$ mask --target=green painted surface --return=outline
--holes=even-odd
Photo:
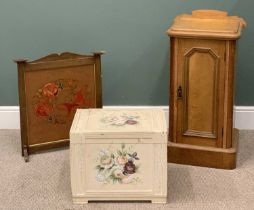
[[[27,58],[31,60],[44,56],[50,53],[68,51],[79,53],[87,53],[97,50],[106,50],[107,54],[103,58],[103,100],[105,105],[168,105],[168,81],[169,77],[168,50],[168,38],[165,32],[171,24],[174,17],[182,13],[189,13],[195,9],[214,9],[227,10],[230,15],[236,15],[244,17],[248,23],[248,27],[244,32],[243,36],[239,43],[237,79],[237,94],[236,99],[237,105],[254,105],[254,84],[253,80],[254,76],[254,49],[253,33],[254,29],[254,2],[250,0],[187,0],[84,0],[0,0],[0,105],[18,105],[17,76],[16,66],[11,60],[15,58]]]

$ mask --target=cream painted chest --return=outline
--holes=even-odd
[[[91,200],[150,200],[154,203],[166,203],[167,195],[167,130],[166,121],[163,110],[153,109],[132,109],[126,110],[120,109],[116,110],[92,109],[78,109],[75,116],[70,132],[70,163],[71,183],[73,202],[79,204],[86,203]]]

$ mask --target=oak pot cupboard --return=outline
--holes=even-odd
[[[237,132],[234,128],[233,122],[234,88],[236,53],[236,44],[241,35],[241,31],[246,25],[245,21],[241,18],[234,16],[228,16],[227,12],[214,10],[194,10],[191,15],[187,14],[183,14],[176,17],[172,25],[167,32],[170,38],[170,50],[171,54],[170,63],[170,126],[169,135],[168,158],[169,162],[218,168],[231,169],[236,168]]]

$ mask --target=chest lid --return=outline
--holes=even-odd
[[[161,134],[167,134],[167,128],[165,116],[164,111],[160,109],[101,109],[78,109],[75,116],[71,129],[71,133],[80,133],[93,138],[100,137],[110,138],[111,136],[116,137],[116,136],[123,137],[142,137],[142,134],[146,135]]]
[[[228,16],[227,12],[223,11],[215,10],[194,10],[191,15],[187,14],[183,14],[178,16],[174,19],[173,25],[169,28],[167,32],[169,36],[178,37],[204,37],[209,38],[230,39],[236,39],[240,37],[242,29],[246,26],[246,22],[242,18],[235,16]]]

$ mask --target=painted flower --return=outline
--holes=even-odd
[[[138,120],[136,120],[140,117],[138,116],[131,116],[124,114],[120,116],[107,116],[101,119],[102,122],[113,126],[119,126],[130,125],[134,125],[138,123]]]
[[[113,161],[111,157],[107,155],[103,155],[100,160],[101,165],[110,165],[112,162]]]
[[[78,105],[80,105],[84,103],[84,97],[80,89],[79,91],[77,91],[74,97],[74,103]]]
[[[96,176],[97,181],[102,182],[103,182],[107,179],[106,178],[103,174],[98,173]]]
[[[131,125],[137,124],[137,121],[132,119],[130,119],[125,122],[125,123]]]
[[[60,79],[53,81],[48,82],[41,86],[34,95],[33,98],[34,102],[35,116],[40,117],[44,116],[44,119],[51,123],[58,124],[64,124],[70,121],[75,112],[76,109],[80,107],[84,108],[85,107],[89,107],[93,105],[90,98],[89,91],[85,91],[80,85],[78,80],[76,80],[69,78],[71,79]]]
[[[119,156],[116,158],[116,162],[120,165],[124,165],[128,162],[128,158],[125,156]]]
[[[49,114],[53,111],[53,107],[49,104],[45,102],[40,102],[42,103],[38,103],[35,108],[36,115],[41,117],[45,117],[51,115]]]
[[[119,126],[123,126],[125,123],[125,119],[120,117],[119,118],[115,118],[117,119],[112,123],[112,125]]]
[[[112,150],[111,146],[110,149],[102,148],[99,152],[99,156],[96,160],[97,164],[95,168],[97,172],[96,179],[99,182],[103,182],[107,184],[113,184],[117,183],[122,184],[126,184],[140,181],[139,177],[136,174],[138,171],[140,164],[135,165],[137,161],[141,160],[137,157],[137,152],[133,151],[133,147],[131,144],[130,146],[126,148],[125,144],[121,144],[121,149]]]
[[[44,96],[49,97],[53,97],[57,95],[58,91],[58,86],[54,83],[47,83],[47,85],[46,83],[42,89],[42,92]]]
[[[124,168],[124,172],[122,173],[127,174],[131,174],[135,173],[135,168],[136,170],[135,163],[134,165],[133,161],[129,160],[125,165]]]
[[[58,105],[64,107],[67,111],[68,115],[75,109],[78,107],[78,104],[74,103],[66,103],[68,102],[61,104]]]
[[[119,179],[123,179],[125,176],[123,173],[123,171],[119,169],[115,169],[112,173],[114,177]]]

